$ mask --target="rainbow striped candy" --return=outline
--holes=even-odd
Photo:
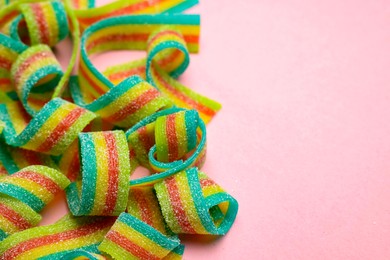
[[[85,250],[74,250],[64,255],[59,259],[64,260],[106,260],[107,258],[99,254],[89,252]]]
[[[164,235],[152,227],[127,213],[122,213],[105,237],[103,241],[99,246],[98,249],[116,259],[163,259],[174,249],[180,245],[179,240],[175,237],[169,237]]]
[[[67,187],[70,183],[68,179],[60,172],[49,167],[43,166],[29,166],[13,174],[0,179],[0,194],[4,194],[19,200],[29,206],[37,212],[40,212],[49,202],[53,200],[54,196]]]
[[[136,165],[140,165],[150,170],[152,170],[149,163],[148,153],[155,143],[155,122],[158,117],[171,114],[181,110],[176,107],[160,111],[144,119],[139,122],[134,126],[127,131],[126,134],[128,140],[130,151],[133,151],[133,155],[131,158],[131,164],[134,171]]]
[[[109,90],[97,99],[88,105],[84,103],[83,95],[78,86],[78,85],[74,78],[71,82],[71,89],[73,98],[75,102],[98,115],[104,120],[113,124],[124,128],[128,128],[132,126],[142,119],[160,110],[168,107],[172,105],[170,101],[161,95],[159,91],[138,76],[133,76],[126,79],[116,86]]]
[[[76,181],[79,175],[80,171],[79,145],[78,140],[75,140],[62,155],[58,163],[58,166],[60,170],[68,179],[72,181]],[[91,132],[108,131],[112,130],[115,126],[104,121],[99,117],[97,117],[86,126],[83,130],[83,132]]]
[[[131,185],[136,186],[151,186],[155,183],[176,173],[190,167],[202,167],[206,154],[206,130],[204,122],[197,116],[196,111],[190,111],[177,108],[173,108],[162,111],[160,111],[151,116],[146,118],[138,123],[126,132],[130,149],[134,154],[132,165],[141,165],[158,174],[155,174],[131,181]],[[197,147],[178,160],[171,162],[162,162],[156,159],[155,156],[157,148],[155,142],[158,134],[159,136],[159,144],[163,145],[166,132],[160,132],[156,133],[156,122],[161,117],[159,129],[164,128],[163,125],[166,120],[166,116],[171,117],[169,116],[175,117],[177,113],[179,113],[178,120],[195,120],[192,123],[188,122],[188,131],[192,135],[190,139],[194,137],[193,131],[197,124],[198,131],[197,136]],[[192,139],[185,145],[187,150],[192,147],[193,143],[193,139]],[[182,142],[184,139],[184,128],[182,128],[183,137]]]
[[[170,0],[156,1],[140,0],[134,1],[118,0],[103,6],[93,8],[93,1],[81,0],[73,0],[73,6],[78,9],[74,10],[80,24],[81,29],[83,30],[94,23],[106,18],[118,16],[129,15],[151,14],[166,13],[178,13],[189,8],[198,3],[198,0]],[[90,8],[81,8],[87,6]],[[90,2],[86,3],[83,2]]]
[[[10,146],[1,141],[0,142],[0,161],[4,167],[7,173],[12,174],[28,166],[33,165],[44,165],[48,166],[52,168],[57,168],[57,166],[53,160],[50,156],[32,151]]]
[[[0,241],[4,239],[11,234],[36,226],[41,221],[41,216],[30,207],[24,203],[12,197],[2,194],[0,196]]]
[[[176,233],[201,234],[223,235],[227,233],[231,227],[235,219],[238,209],[238,205],[237,201],[203,173],[198,171],[197,168],[190,168],[166,179],[154,185],[159,202],[166,222],[171,230]]]
[[[57,85],[60,79],[63,75],[62,69],[55,56],[47,45],[36,45],[29,48],[19,55],[12,65],[11,74],[12,81],[17,91],[19,97],[26,110],[30,115],[34,116],[47,102],[51,100],[53,90]]]
[[[57,75],[54,79],[50,76],[43,80],[51,81],[50,91],[45,91],[46,100],[49,96],[56,97],[61,96],[67,85],[69,77],[73,69],[78,53],[80,38],[79,26],[74,13],[70,11],[69,6],[64,7],[60,0],[50,1],[34,2],[28,1],[15,1],[0,11],[0,29],[5,35],[0,35],[0,45],[7,46],[8,50],[16,46],[20,53],[29,47],[24,44],[31,44],[36,45],[42,43],[53,47],[57,43],[69,35],[68,19],[72,28],[73,49],[72,54],[67,67],[62,76]],[[0,64],[0,88],[7,92],[0,95],[0,101],[15,100],[16,96],[11,83],[11,77],[8,70],[2,70]],[[31,95],[35,95],[34,99],[42,100],[42,93],[32,91]],[[3,60],[3,56],[7,56],[7,52],[2,52],[0,46],[0,60]],[[40,67],[38,65],[35,69],[39,71]],[[45,76],[41,70],[41,77]],[[7,66],[13,65],[6,62]],[[8,44],[11,40],[12,44]],[[43,88],[38,88],[37,91]]]
[[[197,139],[196,130],[198,126],[198,113],[194,110],[186,110],[157,118],[155,129],[156,151],[157,159],[162,162],[172,162],[181,159],[185,155],[196,147]]]
[[[207,124],[222,106],[218,103],[198,94],[178,82],[175,78],[184,72],[189,63],[189,51],[196,52],[198,49],[196,38],[190,35],[182,34],[183,31],[180,26],[162,26],[156,29],[148,38],[147,51],[147,59],[132,62],[115,66],[107,69],[104,73],[108,79],[114,83],[118,82],[131,75],[138,74],[146,78],[147,81],[158,89],[166,96],[170,98],[177,106],[189,109],[196,109],[199,113],[201,117]]]
[[[8,103],[0,105],[0,119],[6,123],[6,126],[2,133],[7,144],[30,150],[53,155],[59,155],[76,139],[77,135],[95,116],[92,112],[61,99],[55,98],[45,105],[33,119],[29,120],[29,116],[25,113],[19,102]]]
[[[36,227],[19,232],[12,235],[0,242],[0,254],[2,260],[21,259],[59,259],[75,250],[82,249],[94,253],[98,253],[96,247],[102,240],[104,236],[113,224],[116,218],[110,217],[74,217],[67,215],[54,224],[46,226]]]
[[[103,74],[99,72],[89,59],[89,55],[101,52],[118,49],[125,49],[142,50],[147,48],[147,41],[151,33],[157,29],[163,24],[176,24],[183,34],[185,38],[191,39],[194,44],[191,51],[196,51],[199,38],[199,16],[193,15],[177,15],[173,16],[161,15],[147,16],[149,15],[140,15],[138,16],[125,16],[118,18],[111,18],[103,20],[93,25],[86,30],[81,40],[81,54],[79,68],[79,80],[80,86],[85,96],[86,103],[91,102],[105,93],[114,86]],[[145,68],[145,63],[141,66]]]
[[[81,164],[81,171],[82,177],[81,181],[74,182],[66,189],[68,205],[71,212],[76,216],[85,215],[108,215],[117,216],[126,209],[129,187],[128,183],[130,175],[130,171],[129,152],[125,135],[122,131],[108,131],[106,132],[80,133],[79,137]]]
[[[163,217],[161,211],[156,195],[155,195],[153,187],[131,187],[130,189],[128,202],[127,205],[127,212],[150,226],[154,228],[163,234],[167,235],[168,231]]]
[[[30,3],[21,4],[20,7],[23,17],[26,21],[30,39],[31,45],[41,44],[45,44],[52,47],[56,45],[60,41],[66,37],[69,33],[69,29],[67,17],[64,7],[61,1],[55,0],[50,1],[46,1]]]

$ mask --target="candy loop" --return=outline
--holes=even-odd
[[[61,2],[56,0],[46,1],[30,3],[21,4],[20,9],[26,22],[28,30],[29,36],[29,41],[32,45],[41,44],[45,44],[51,47],[55,46],[58,42],[64,39],[69,33],[69,29],[67,17],[64,6]]]
[[[197,120],[196,111],[189,112],[185,110],[177,108],[173,108],[167,110],[161,111],[151,116],[146,118],[127,131],[126,135],[129,143],[130,149],[135,155],[132,161],[132,165],[141,165],[158,174],[155,174],[131,181],[131,185],[136,186],[148,186],[153,184],[178,172],[190,167],[202,167],[206,156],[206,130],[205,125],[201,119]],[[164,117],[168,116],[176,117],[175,114],[179,114],[178,119],[184,120],[186,119],[184,115],[188,116],[187,120],[192,120],[191,124],[188,121],[188,129],[191,134],[191,138],[185,138],[191,142],[184,144],[184,133],[187,129],[182,128],[183,139],[180,139],[182,150],[187,152],[183,157],[184,152],[180,152],[180,159],[170,162],[163,162],[156,160],[155,155],[157,150],[156,145],[156,140],[155,136],[159,136],[159,145],[163,145],[164,138],[161,135],[160,131],[156,133],[156,121],[161,117],[161,122],[166,121]],[[196,122],[198,123],[197,127],[199,131],[198,143],[196,149],[194,149],[194,131],[195,125],[192,124]],[[177,140],[173,139],[172,143],[178,145]],[[163,148],[162,147],[160,154],[164,153]],[[188,153],[188,147],[192,151]]]
[[[150,35],[148,40],[147,47],[147,51],[148,55],[146,65],[146,73],[147,81],[153,84],[153,80],[151,72],[152,66],[158,66],[166,72],[172,77],[176,78],[182,74],[189,65],[189,53],[183,36],[180,31],[175,29],[172,25],[172,27],[166,26],[168,27],[162,27],[157,30]]]
[[[45,105],[34,118],[30,122],[28,116],[22,124],[19,123],[27,115],[23,115],[23,110],[17,102],[0,105],[0,119],[7,125],[2,133],[7,144],[43,153],[54,155],[60,155],[71,144],[78,134],[91,120],[95,118],[94,114],[73,104],[59,98],[55,98]]]
[[[150,116],[145,118],[139,122],[131,128],[126,132],[126,136],[128,140],[130,150],[132,170],[135,170],[135,165],[140,165],[151,170],[148,155],[149,151],[155,143],[155,122],[158,117],[171,114],[183,110],[178,108],[174,107],[172,108],[160,111]]]
[[[68,179],[61,173],[51,168],[44,166],[29,166],[13,174],[0,179],[0,193],[5,194],[19,200],[29,206],[37,212],[39,212],[53,199],[56,194],[67,187],[70,183]]]
[[[175,237],[169,237],[164,235],[152,227],[134,217],[127,213],[122,213],[105,237],[103,241],[99,246],[98,249],[116,259],[164,259],[169,253],[180,245],[179,240]]]
[[[126,138],[122,131],[110,131],[106,132],[84,133],[79,134],[79,138],[82,181],[74,182],[66,189],[68,204],[71,212],[76,216],[85,215],[95,215],[116,216],[125,210],[128,196],[129,188],[128,182],[130,174],[130,170],[129,153]]]
[[[194,110],[187,110],[168,115],[159,117],[156,121],[155,131],[156,149],[157,159],[162,162],[172,162],[181,159],[185,155],[196,147],[197,139],[196,128],[197,130],[199,120],[198,113]]]
[[[176,174],[154,185],[157,197],[161,206],[163,215],[168,225],[173,232],[178,233],[201,234],[223,235],[227,233],[235,220],[238,209],[238,203],[234,198],[225,192],[216,184],[203,173],[198,172],[197,168],[191,168]]]
[[[49,101],[51,101],[52,91],[57,85],[63,74],[61,67],[51,50],[47,45],[36,45],[29,48],[18,56],[18,57],[13,64],[11,70],[11,76],[19,97],[28,113],[33,116]]]

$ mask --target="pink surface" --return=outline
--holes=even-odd
[[[182,83],[222,103],[224,107],[208,127],[208,156],[204,171],[240,201],[240,207],[236,223],[227,235],[215,241],[203,242],[185,238],[187,246],[183,259],[390,259],[390,253],[390,120],[390,51],[390,3],[384,0],[372,1],[318,1],[301,0],[293,1],[215,1],[204,1],[192,11],[202,14],[201,53],[191,56],[191,64],[181,79]],[[98,56],[94,62],[101,68],[144,55],[124,52]],[[60,204],[45,211],[45,223],[51,223],[65,212],[65,204]]]

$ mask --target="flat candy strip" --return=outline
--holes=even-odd
[[[129,152],[125,135],[122,131],[109,131],[107,132],[83,133],[79,134],[82,180],[78,182],[74,182],[66,189],[68,205],[71,211],[75,216],[86,215],[108,215],[117,216],[126,209],[129,189],[128,181],[130,176],[130,171]]]
[[[0,197],[0,241],[2,240],[11,234],[36,226],[41,221],[41,216],[37,213],[31,208],[22,202],[16,199],[2,194]]]
[[[162,259],[170,253],[170,251],[179,246],[180,244],[179,240],[174,237],[168,237],[162,234],[150,226],[127,213],[122,213],[105,237],[103,241],[99,246],[99,250],[109,255],[115,259]]]
[[[113,224],[115,219],[111,217],[73,217],[69,215],[52,225],[37,227],[25,230],[14,234],[8,237],[0,243],[0,254],[3,260],[14,259],[59,259],[65,255],[75,250],[81,249],[92,250],[97,244],[101,242],[104,236]],[[95,253],[97,252],[95,248]]]
[[[82,108],[61,99],[55,98],[45,105],[33,119],[24,127],[25,123],[29,120],[22,120],[24,116],[22,111],[16,117],[15,114],[17,105],[11,104],[0,105],[0,119],[6,123],[6,127],[3,132],[5,140],[9,145],[52,155],[60,155],[75,139],[80,131],[91,121],[95,118],[94,114]]]
[[[71,92],[76,104],[80,105],[100,116],[105,121],[117,126],[128,128],[132,126],[144,118],[162,109],[172,106],[171,102],[166,98],[161,95],[159,91],[138,76],[133,76],[126,79],[116,86],[110,89],[96,100],[89,104],[84,103],[83,93],[80,89],[76,81],[77,79],[73,78],[71,82]]]
[[[81,29],[83,30],[94,23],[106,18],[118,16],[129,15],[151,14],[166,13],[178,13],[185,10],[198,3],[198,0],[161,0],[157,1],[139,0],[126,1],[124,0],[119,0],[102,6],[88,9],[80,7],[80,4],[74,4],[74,6],[79,8],[75,10],[75,14],[77,17],[80,24]],[[91,4],[88,3],[88,7],[92,7]],[[79,1],[81,0],[74,0],[73,2]],[[87,4],[83,4],[85,7]]]
[[[201,234],[222,235],[226,234],[234,222],[238,208],[238,203],[234,198],[225,192],[203,173],[199,172],[196,168],[192,168],[165,179],[154,186],[162,211],[164,217],[171,230],[176,233]]]
[[[44,166],[29,166],[13,174],[0,179],[0,194],[4,194],[19,200],[29,206],[37,212],[40,212],[58,193],[66,188],[70,183],[68,179],[60,172],[51,168]]]

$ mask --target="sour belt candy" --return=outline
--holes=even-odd
[[[113,224],[116,219],[111,217],[74,217],[67,215],[56,223],[51,225],[32,228],[14,234],[8,237],[0,243],[0,251],[1,259],[5,260],[12,259],[58,259],[74,250],[80,249],[84,249],[91,252],[98,253],[96,247],[102,240],[104,236]]]
[[[223,235],[229,230],[233,223],[237,214],[238,206],[237,201],[203,173],[198,171],[196,168],[192,168],[165,179],[154,186],[165,220],[172,231],[176,233],[202,234]]]
[[[174,249],[181,245],[178,239],[174,237],[169,237],[164,235],[150,226],[127,213],[122,213],[105,237],[103,241],[99,246],[99,250],[109,255],[115,259],[163,259]]]
[[[164,110],[144,119],[126,132],[130,148],[134,148],[135,157],[133,161],[137,160],[139,164],[150,169],[155,174],[131,181],[131,185],[138,186],[152,185],[163,179],[187,168],[195,166],[200,168],[204,162],[206,151],[206,130],[204,122],[198,116],[196,111],[173,108],[174,109]],[[173,161],[162,162],[155,158],[156,149],[160,151],[160,158],[164,151],[168,152],[168,143],[171,151],[176,150],[170,158]],[[174,123],[180,123],[185,123],[185,126],[172,127]],[[196,147],[193,147],[196,139]],[[166,158],[169,157],[167,153]]]
[[[55,170],[45,166],[30,166],[10,175],[0,178],[0,240],[8,235],[37,225],[41,218],[38,213],[49,203],[53,200],[54,196],[67,187],[70,182],[63,174]]]
[[[221,107],[219,103],[201,95],[180,83],[177,79],[186,69],[189,63],[189,53],[199,52],[199,15],[177,14],[198,2],[196,0],[132,1],[119,0],[97,8],[93,0],[40,1],[36,0],[13,0],[0,3],[0,45],[0,259],[119,259],[181,259],[185,250],[176,233],[224,235],[230,229],[236,217],[238,206],[237,201],[197,168],[202,168],[206,154],[206,125]],[[146,51],[146,58],[114,66],[100,73],[91,60],[91,56],[102,52],[125,49]],[[42,217],[38,213],[64,188],[71,213],[53,225],[36,227]],[[70,32],[74,50],[64,72],[56,58],[55,48],[59,42],[68,37]],[[130,175],[139,166],[146,167],[152,175],[130,181]],[[78,75],[70,77],[80,48]],[[80,43],[80,30],[84,31]]]
[[[121,131],[110,131],[106,132],[84,133],[79,134],[82,182],[73,182],[67,189],[67,199],[70,210],[75,216],[86,215],[118,215],[126,209],[129,187],[128,183],[130,172],[129,153],[125,134]]]

